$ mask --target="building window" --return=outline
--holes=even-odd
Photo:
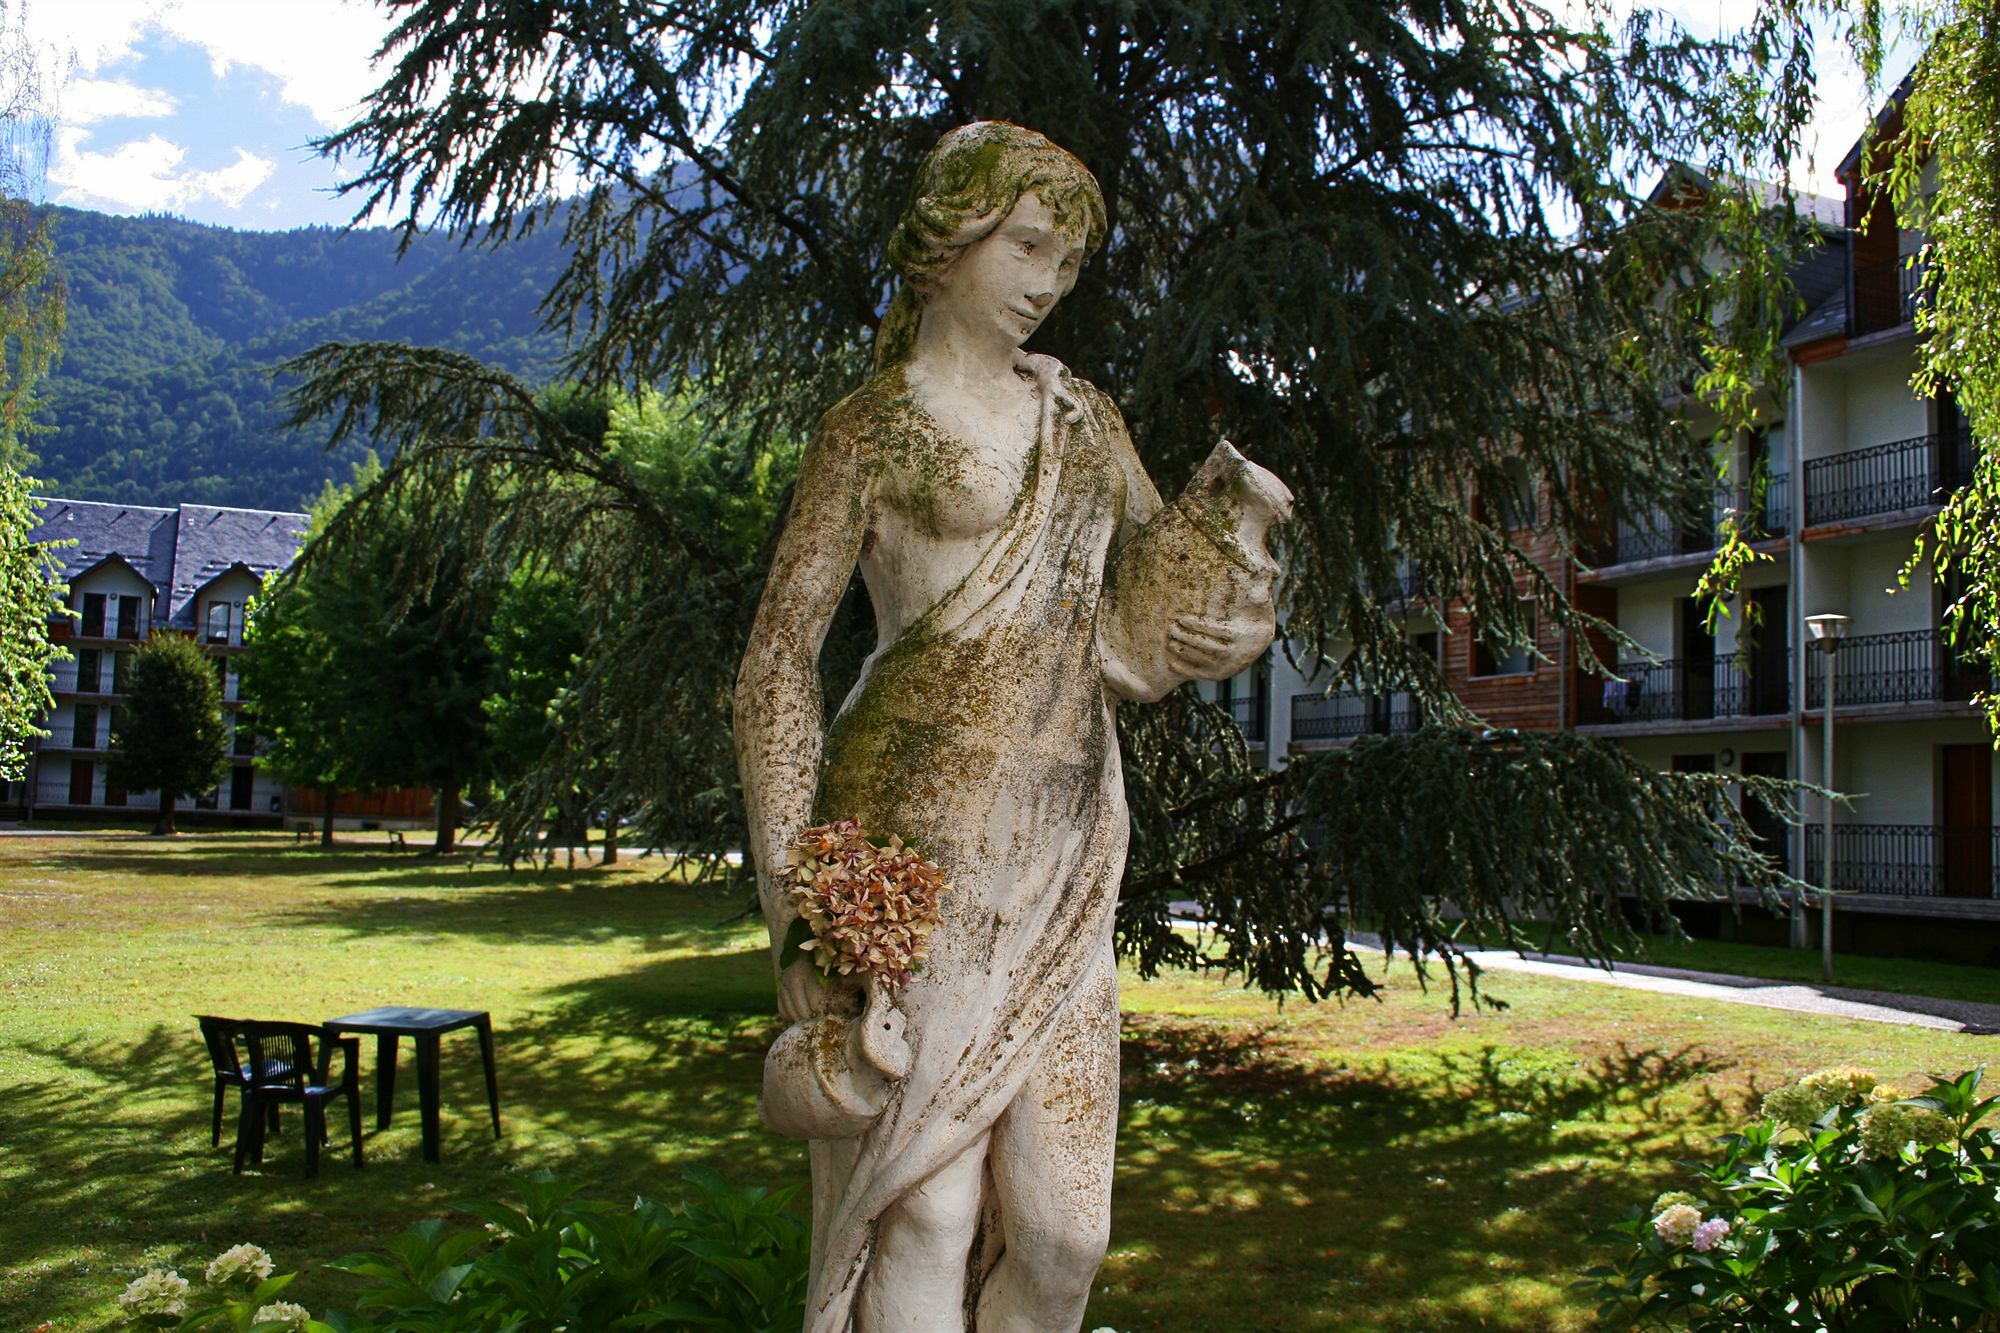
[[[121,639],[135,639],[139,637],[139,624],[141,599],[137,596],[127,595],[117,597],[116,622],[116,636]]]
[[[1504,483],[1490,492],[1482,488],[1475,502],[1475,518],[1507,531],[1534,527],[1538,520],[1537,494],[1533,476],[1524,460],[1512,457],[1503,463]]]
[[[133,655],[130,651],[121,651],[114,654],[111,691],[120,695],[127,692],[129,677]]]
[[[84,750],[93,750],[97,748],[98,723],[98,708],[94,705],[78,705],[75,710],[72,743],[73,748]]]
[[[80,693],[98,693],[100,689],[101,663],[101,652],[96,649],[81,649],[76,654],[77,664],[76,691]]]
[[[225,644],[229,642],[230,634],[231,604],[218,601],[208,603],[206,621],[206,638],[210,644]]]
[[[81,619],[78,632],[83,637],[104,637],[106,613],[106,595],[101,593],[84,593],[81,599]]]
[[[1471,674],[1475,677],[1493,677],[1533,675],[1537,669],[1531,646],[1536,636],[1537,622],[1535,608],[1530,605],[1524,608],[1523,642],[1515,644],[1497,641],[1485,634],[1478,635],[1473,640]]]
[[[256,750],[256,735],[254,729],[238,719],[233,730],[232,753],[238,757],[254,757]]]

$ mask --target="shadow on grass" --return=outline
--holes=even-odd
[[[289,1113],[260,1173],[231,1175],[237,1101],[229,1095],[221,1147],[210,1148],[210,1077],[197,1031],[156,1024],[134,1041],[13,1041],[11,1054],[31,1078],[0,1086],[0,1120],[10,1149],[0,1167],[0,1191],[14,1202],[0,1214],[0,1327],[19,1327],[107,1300],[133,1273],[136,1255],[189,1268],[242,1239],[264,1244],[285,1268],[312,1265],[368,1248],[457,1203],[515,1196],[508,1173],[517,1167],[551,1165],[602,1200],[628,1199],[636,1190],[672,1199],[685,1166],[700,1162],[739,1182],[804,1185],[803,1149],[763,1130],[755,1112],[763,1055],[775,1031],[764,955],[747,951],[741,958],[673,959],[547,994],[552,1003],[495,1033],[505,1138],[491,1137],[475,1044],[447,1037],[442,1061],[443,1162],[421,1159],[414,1073],[406,1047],[390,1130],[374,1132],[374,1050],[363,1042],[364,1170],[351,1169],[344,1106],[329,1112],[332,1143],[317,1179],[305,1179],[299,1118]],[[347,1278],[319,1266],[293,1289],[316,1310],[349,1299]]]
[[[1668,1159],[1700,1148],[1661,1129],[1729,1117],[1707,1086],[1726,1066],[1700,1050],[1614,1049],[1560,1068],[1492,1046],[1467,1054],[1421,1053],[1341,1069],[1298,1060],[1255,1027],[1133,1017],[1123,1038],[1124,1099],[1113,1249],[1086,1325],[1134,1328],[1341,1328],[1340,1309],[1364,1307],[1372,1287],[1431,1293],[1438,1310],[1411,1313],[1409,1327],[1466,1327],[1464,1295],[1520,1274],[1561,1285],[1587,1260],[1580,1238],[1671,1177]],[[764,1131],[754,1109],[764,1050],[776,1030],[765,952],[744,948],[721,955],[671,958],[539,993],[536,1009],[497,1033],[505,1140],[490,1138],[473,1045],[445,1043],[443,1163],[419,1157],[414,1079],[406,1069],[391,1130],[373,1133],[373,1055],[363,1047],[367,1169],[348,1168],[340,1110],[319,1179],[305,1180],[296,1117],[288,1118],[261,1174],[232,1177],[233,1097],[220,1150],[209,1148],[209,1076],[194,1027],[154,1026],[130,1042],[13,1042],[15,1061],[31,1078],[0,1088],[0,1115],[10,1151],[0,1165],[0,1255],[58,1257],[0,1274],[0,1325],[11,1327],[105,1302],[142,1255],[189,1266],[242,1239],[267,1245],[289,1269],[365,1249],[458,1202],[512,1196],[509,1168],[551,1164],[600,1199],[677,1194],[680,1170],[697,1161],[735,1180],[781,1187],[805,1181],[803,1146]],[[316,1310],[352,1299],[345,1277],[315,1266],[293,1292]],[[1614,1170],[1588,1165],[1631,1152],[1634,1162]],[[1528,1316],[1495,1325],[1540,1327]]]
[[[435,875],[398,875],[377,880],[336,881],[336,887],[353,891],[288,909],[275,918],[276,925],[331,929],[357,939],[378,939],[400,935],[453,936],[530,944],[586,944],[614,938],[641,938],[647,951],[684,950],[710,954],[739,948],[750,899],[746,892],[647,880],[578,881],[555,876],[545,880],[500,871],[448,871]],[[432,894],[435,889],[478,889],[465,897]]]
[[[1231,1328],[1461,1327],[1481,1325],[1493,1312],[1478,1305],[1513,1280],[1560,1290],[1591,1260],[1582,1238],[1678,1177],[1671,1160],[1703,1154],[1707,1142],[1663,1127],[1717,1125],[1737,1114],[1710,1086],[1729,1065],[1692,1046],[1670,1051],[1618,1047],[1575,1067],[1549,1068],[1496,1047],[1342,1068],[1310,1066],[1275,1050],[1255,1030],[1128,1015],[1123,1051],[1124,1099],[1112,1253],[1087,1321],[1125,1329],[1190,1327],[1188,1310],[1205,1302]],[[1359,1314],[1373,1288],[1422,1292],[1438,1305],[1397,1315]],[[1543,1327],[1527,1312],[1505,1326]]]

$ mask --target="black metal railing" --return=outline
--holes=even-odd
[[[1340,739],[1369,734],[1390,734],[1414,731],[1422,724],[1421,706],[1413,695],[1406,693],[1382,694],[1354,691],[1344,691],[1329,695],[1315,692],[1291,696],[1291,736],[1293,740]]]
[[[1791,527],[1791,512],[1790,477],[1788,473],[1773,473],[1738,491],[1734,507],[1749,520],[1752,537],[1779,537],[1787,534]]]
[[[1618,521],[1614,546],[1614,561],[1620,564],[1712,551],[1716,547],[1724,511],[1733,511],[1742,522],[1745,538],[1752,541],[1785,535],[1790,529],[1790,486],[1787,474],[1775,474],[1736,488],[1718,488],[1707,505],[1692,503],[1686,507],[1658,507]]]
[[[1856,636],[1844,640],[1838,652],[1839,677],[1836,707],[1971,700],[1974,694],[1988,688],[1991,680],[1984,670],[1961,657],[1941,629],[1927,629],[1884,634]],[[1826,655],[1814,650],[1807,658],[1806,708],[1825,706]]]
[[[1791,711],[1789,653],[1753,658],[1748,664],[1734,654],[1715,654],[1648,662],[1620,663],[1615,678],[1604,681],[1599,699],[1587,701],[1581,711],[1586,723],[1638,723],[1782,715]]]
[[[1974,459],[1973,440],[1968,427],[1951,431],[1917,436],[1806,462],[1806,524],[1811,525],[1869,517],[1931,506],[1940,502],[1940,492],[1959,488],[1971,479]]]
[[[1913,321],[1919,304],[1923,265],[1910,263],[1906,257],[1892,263],[1857,267],[1854,272],[1854,301],[1850,316],[1851,333],[1855,336],[1899,327]]]
[[[1264,744],[1268,737],[1268,719],[1264,696],[1261,691],[1235,697],[1220,702],[1228,711],[1247,741],[1252,744]]]
[[[1833,882],[1836,892],[1984,899],[2000,899],[2000,878],[1996,878],[1996,867],[2000,867],[2000,829],[1888,824],[1835,824]],[[1824,831],[1820,824],[1806,826],[1806,864],[1800,877],[1817,887],[1824,884]]]

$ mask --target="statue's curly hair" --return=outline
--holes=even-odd
[[[992,232],[1025,194],[1038,195],[1063,227],[1083,226],[1087,256],[1101,247],[1107,231],[1106,209],[1098,182],[1079,160],[1040,133],[1003,121],[978,121],[946,132],[920,165],[913,199],[887,245],[889,262],[903,280],[877,332],[874,351],[877,371],[906,358],[913,346],[924,300],[932,293],[938,278],[963,250]]]

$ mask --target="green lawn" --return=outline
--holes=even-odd
[[[0,1323],[0,1329],[108,1327],[117,1290],[149,1261],[194,1265],[236,1241],[254,1239],[306,1274],[288,1294],[317,1309],[345,1299],[341,1276],[316,1266],[465,1200],[505,1195],[509,1167],[552,1165],[607,1199],[674,1192],[679,1170],[700,1161],[743,1183],[802,1184],[803,1150],[761,1129],[754,1108],[762,1051],[774,1029],[763,954],[727,897],[658,881],[658,863],[535,876],[361,848],[327,855],[267,835],[0,841]],[[1695,1155],[1767,1088],[1819,1065],[1856,1060],[1898,1079],[1975,1064],[1994,1048],[1978,1038],[1645,995],[1574,981],[1494,975],[1489,988],[1512,1008],[1458,1019],[1399,969],[1385,1003],[1286,1007],[1209,980],[1180,976],[1126,986],[1124,1122],[1113,1243],[1086,1326],[1137,1329],[1578,1329],[1595,1325],[1568,1282],[1590,1260],[1585,1235],[1675,1178],[1674,1158]],[[413,1071],[405,1071],[396,1125],[368,1141],[369,1167],[355,1174],[337,1151],[317,1181],[305,1181],[295,1137],[276,1146],[263,1173],[236,1178],[208,1140],[208,1085],[193,1012],[317,1019],[389,1001],[492,1010],[498,1032],[507,1137],[484,1131],[476,1049],[468,1037],[446,1038],[444,1163],[429,1167],[418,1157]]]
[[[1927,960],[1835,954],[1835,987],[1937,997],[2000,1005],[2000,969]],[[1649,938],[1644,963],[1820,985],[1821,961],[1818,949],[1794,949],[1719,940],[1673,941],[1661,936]]]

